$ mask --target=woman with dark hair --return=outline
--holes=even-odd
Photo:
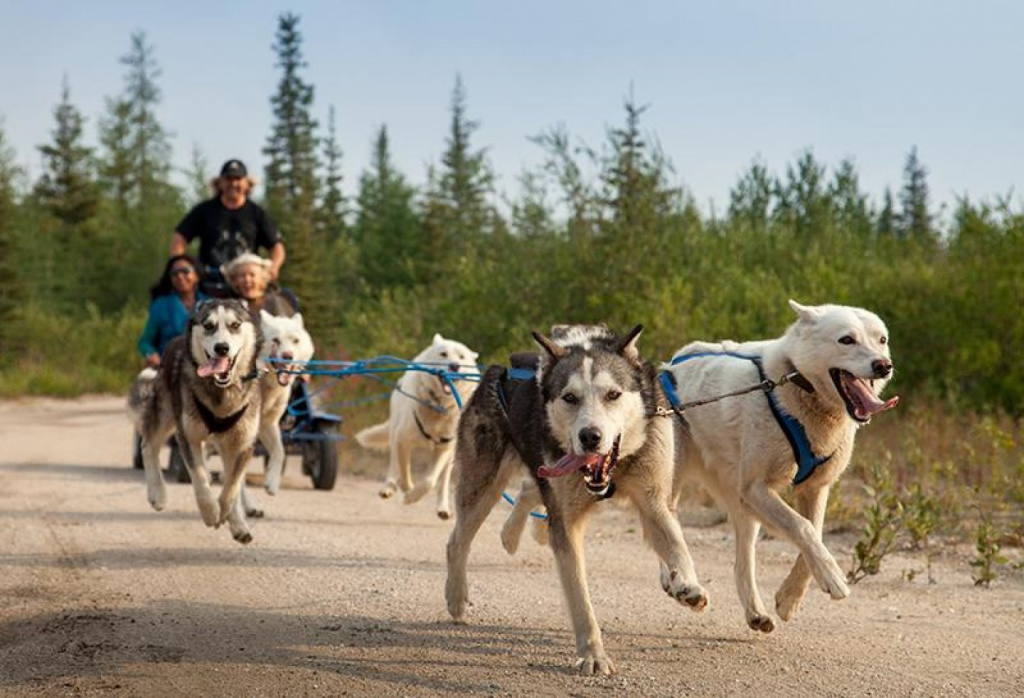
[[[170,257],[160,278],[149,291],[152,299],[146,324],[138,343],[138,350],[150,367],[159,367],[164,347],[174,337],[184,333],[188,317],[195,305],[206,297],[199,289],[201,278],[200,266],[195,258],[185,253]]]

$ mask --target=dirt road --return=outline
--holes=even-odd
[[[120,397],[65,401],[35,400],[0,403],[0,696],[303,696],[537,695],[743,696],[1003,696],[1024,694],[1024,579],[1003,575],[989,591],[973,587],[963,549],[946,553],[934,566],[935,583],[903,580],[903,571],[924,566],[921,558],[888,557],[882,574],[855,585],[850,599],[837,604],[815,590],[796,619],[764,637],[745,628],[731,577],[732,539],[728,526],[686,527],[687,538],[713,605],[699,616],[670,601],[659,589],[655,556],[644,547],[633,513],[612,501],[590,526],[587,551],[592,598],[619,676],[582,678],[572,673],[573,641],[550,553],[528,539],[514,558],[503,553],[498,537],[504,504],[487,520],[471,555],[470,579],[473,602],[467,626],[449,623],[443,601],[445,545],[450,524],[435,518],[431,501],[409,506],[376,497],[376,480],[342,476],[333,492],[315,492],[292,459],[277,498],[260,495],[268,516],[253,523],[254,542],[245,547],[200,523],[190,485],[170,485],[167,511],[153,512],[146,501],[142,476],[129,465],[130,430]],[[790,546],[769,539],[760,543],[760,581],[769,600],[796,556]],[[830,537],[827,543],[846,566],[853,539]]]

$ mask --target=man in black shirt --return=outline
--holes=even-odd
[[[271,264],[269,271],[272,281],[276,281],[285,258],[285,249],[280,234],[271,218],[263,209],[248,198],[253,182],[241,160],[233,159],[225,163],[216,182],[218,195],[195,206],[177,226],[170,243],[170,256],[184,254],[189,242],[196,238],[200,240],[199,261],[204,267],[206,279],[209,283],[208,291],[213,295],[221,295],[220,267],[245,252],[255,252],[261,247],[268,251]]]

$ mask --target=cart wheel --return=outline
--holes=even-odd
[[[313,433],[323,437],[309,440],[304,443],[303,452],[303,471],[312,478],[315,489],[322,490],[330,490],[334,488],[337,472],[337,455],[335,441],[331,438],[335,430],[331,425],[316,424]]]
[[[170,456],[168,468],[168,473],[175,482],[182,483],[190,483],[191,481],[188,470],[183,457],[181,454],[176,438],[171,442],[170,449]]]
[[[141,437],[137,431],[133,431],[133,442],[132,455],[133,469],[140,470],[144,469],[144,463],[141,452]]]

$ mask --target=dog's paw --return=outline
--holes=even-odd
[[[776,612],[781,620],[789,622],[799,609],[803,598],[803,594],[793,595],[785,593],[785,589],[780,589],[775,598],[776,608]]]
[[[219,514],[220,514],[218,502],[212,499],[206,500],[201,498],[197,502],[204,524],[210,527],[217,528],[220,523]]]
[[[756,615],[747,619],[748,626],[752,629],[764,633],[771,633],[774,629],[774,622],[768,615]]]
[[[232,537],[238,542],[242,544],[247,544],[252,541],[252,537],[251,533],[247,530],[244,531],[232,532]]]
[[[264,518],[265,514],[263,509],[252,507],[251,508],[247,508],[245,512],[247,517],[252,518]]]
[[[589,653],[576,660],[574,667],[576,671],[583,675],[613,675],[617,673],[617,669],[609,657],[602,652]]]
[[[845,576],[835,560],[830,557],[823,565],[824,569],[820,570],[819,574],[815,575],[821,589],[830,595],[833,600],[843,600],[849,596],[850,590],[848,585],[845,580]]]
[[[270,477],[268,477],[264,485],[264,489],[268,494],[273,496],[277,494],[280,488],[280,480]]]
[[[543,547],[547,546],[549,542],[549,527],[546,519],[534,518],[533,521],[532,532],[532,536],[537,544]]]
[[[521,527],[510,525],[511,521],[507,521],[500,532],[500,539],[503,547],[509,555],[513,555],[517,552],[521,537],[522,531]]]
[[[151,494],[148,496],[148,500],[154,510],[161,511],[165,508],[166,504],[166,493],[161,493],[163,494],[155,496]]]
[[[391,482],[387,482],[382,489],[378,493],[380,498],[384,499],[388,499],[392,497],[396,494],[397,490],[395,483]]]
[[[437,513],[438,518],[445,521],[449,520],[451,517],[451,512],[448,510],[438,510]]]
[[[707,594],[700,585],[694,582],[686,582],[678,570],[672,570],[668,575],[667,585],[663,576],[662,585],[668,595],[675,599],[676,601],[689,607],[696,612],[701,612],[707,607],[709,602]]]

